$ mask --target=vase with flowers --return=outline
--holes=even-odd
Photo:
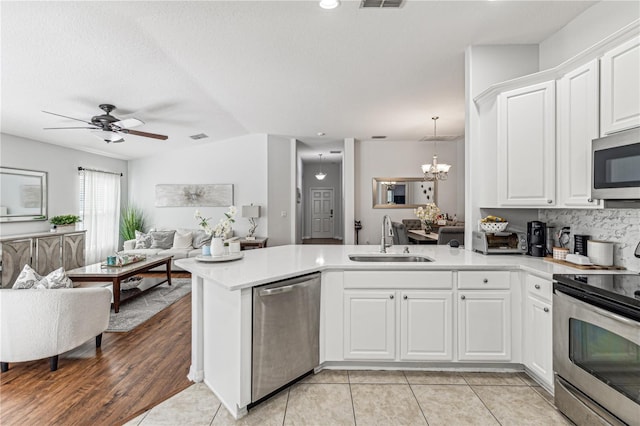
[[[234,217],[236,216],[237,210],[235,206],[230,206],[228,212],[224,213],[224,217],[220,219],[216,225],[212,227],[209,222],[211,218],[207,218],[203,217],[199,210],[196,210],[195,217],[198,220],[200,228],[204,230],[206,234],[212,236],[211,243],[210,254],[213,256],[222,256],[224,253],[224,238],[231,230],[232,225],[235,221]]]
[[[421,206],[416,209],[414,209],[414,213],[418,219],[420,219],[422,225],[425,233],[431,233],[433,224],[437,221],[441,211],[435,203],[428,203],[423,207]]]

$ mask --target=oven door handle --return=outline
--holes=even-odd
[[[628,326],[637,327],[638,323],[637,321],[625,317],[594,305],[586,300],[581,300],[573,296],[569,293],[567,293],[560,289],[555,289],[555,297],[559,297],[567,301],[567,303],[578,303],[578,305],[582,305],[587,306],[596,313],[600,315],[618,322],[624,324]]]

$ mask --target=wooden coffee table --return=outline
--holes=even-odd
[[[74,269],[66,272],[68,276],[72,281],[95,282],[111,282],[113,286],[114,313],[118,313],[121,302],[138,295],[149,289],[166,282],[171,286],[171,261],[173,256],[150,256],[145,260],[120,267],[103,267],[101,263],[97,263]],[[148,271],[163,264],[166,264],[166,279],[162,279],[154,280],[151,285],[144,285],[135,289],[128,290],[125,295],[121,295],[121,282],[140,273]]]

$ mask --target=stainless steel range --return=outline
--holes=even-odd
[[[604,275],[554,275],[553,362],[555,381],[555,403],[559,410],[578,425],[589,424],[640,425],[640,275],[636,274]]]

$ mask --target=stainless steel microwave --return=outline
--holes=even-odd
[[[640,128],[635,128],[597,139],[592,140],[592,198],[607,200],[627,200],[636,201],[640,200]]]

